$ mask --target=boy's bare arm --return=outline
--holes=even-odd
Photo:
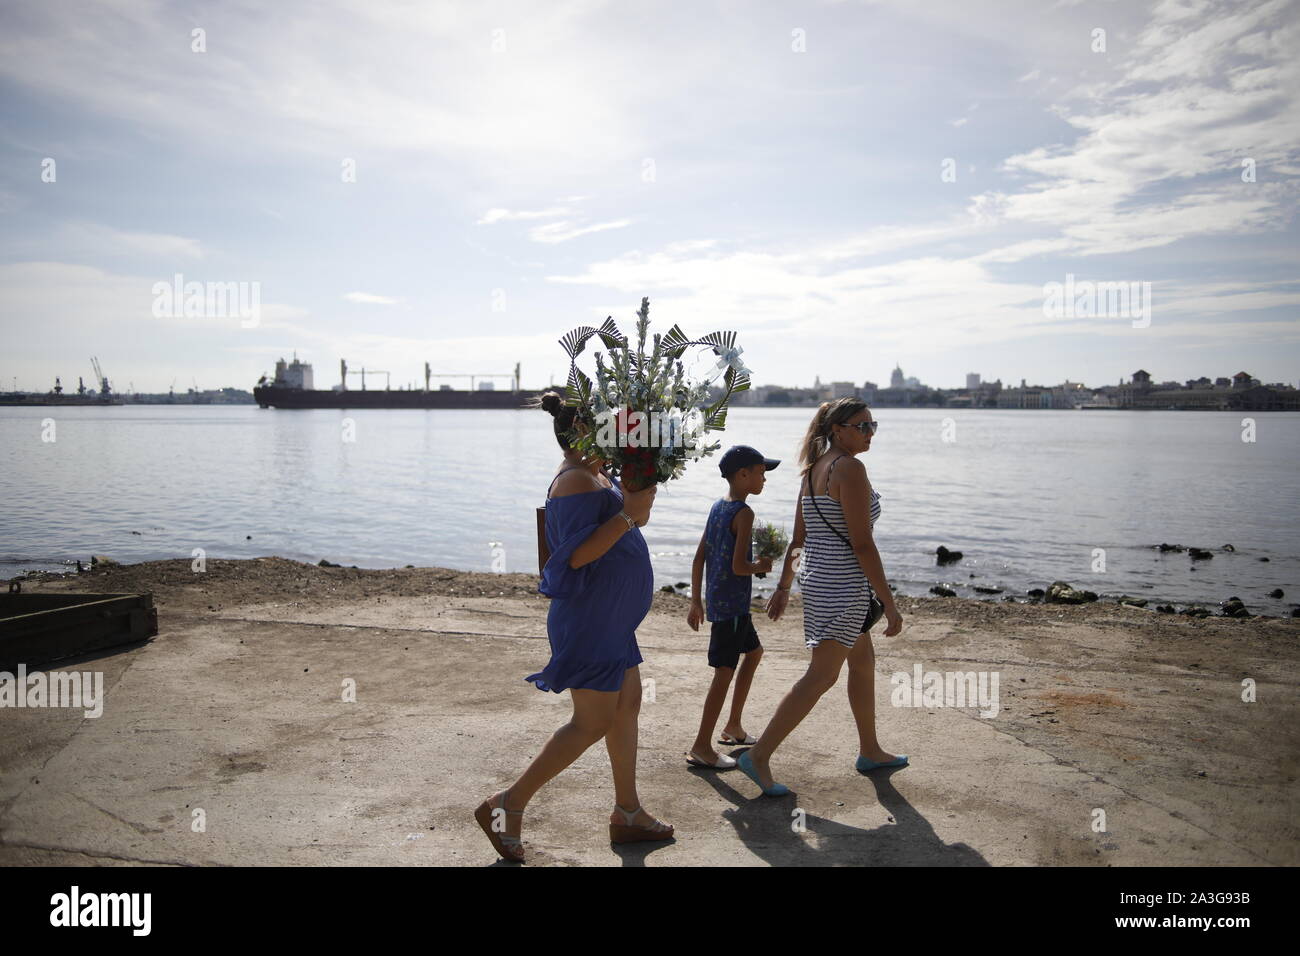
[[[691,584],[691,599],[693,603],[701,600],[700,598],[705,562],[706,535],[702,533],[692,565]]]
[[[749,550],[748,546],[751,541],[754,513],[750,507],[746,506],[738,510],[733,520],[733,526],[735,533],[735,546],[733,550],[732,572],[738,575],[750,575],[771,570],[771,559],[761,559],[756,562],[749,561],[745,556]]]
[[[697,631],[705,616],[705,609],[700,598],[700,592],[705,562],[705,535],[702,534],[692,566],[691,585],[691,601],[687,618],[688,626]]]

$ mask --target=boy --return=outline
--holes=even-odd
[[[715,673],[704,704],[699,733],[687,759],[691,765],[716,769],[735,768],[736,760],[713,750],[711,737],[737,665],[742,654],[730,715],[719,743],[732,746],[757,743],[742,728],[741,715],[762,650],[750,615],[751,575],[771,571],[772,558],[752,560],[751,534],[755,512],[745,503],[748,495],[762,493],[766,472],[779,466],[779,460],[767,459],[750,446],[734,446],[723,455],[718,466],[729,486],[728,495],[713,504],[693,562],[689,626],[696,631],[706,615],[705,605],[700,598],[701,583],[707,571],[707,619],[712,623],[708,660]]]

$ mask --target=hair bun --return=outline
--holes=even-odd
[[[541,407],[555,417],[564,404],[561,396],[556,391],[548,391],[541,396],[540,402]]]

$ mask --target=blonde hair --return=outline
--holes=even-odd
[[[868,408],[866,403],[855,397],[845,397],[829,402],[823,402],[811,422],[800,447],[799,460],[801,477],[807,475],[816,461],[829,449],[831,427],[836,424],[842,424],[850,418]]]

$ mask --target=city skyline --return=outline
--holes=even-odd
[[[870,378],[857,381],[845,379],[830,379],[815,375],[812,384],[802,384],[797,382],[752,380],[751,389],[787,389],[803,391],[851,384],[855,389],[871,388],[914,388],[948,392],[967,392],[995,385],[1010,389],[1023,387],[1048,388],[1064,385],[1079,385],[1091,391],[1131,383],[1133,374],[1123,375],[1113,382],[1089,382],[1069,377],[1053,382],[1022,375],[1018,383],[1014,380],[990,379],[977,372],[966,372],[964,385],[946,385],[920,381],[916,376],[902,375],[902,382],[897,381],[903,371],[900,363],[896,365],[888,377],[889,385],[883,385]],[[1156,384],[1185,386],[1193,382],[1230,386],[1233,377],[1244,372],[1263,385],[1278,384],[1289,387],[1300,387],[1300,381],[1266,380],[1244,368],[1233,373],[1200,375],[1182,380],[1152,378]],[[106,375],[115,394],[163,394],[171,389],[155,390],[131,387],[134,383],[121,383]],[[182,384],[178,394],[185,394],[191,391],[206,392],[234,389],[251,392],[251,386],[233,383],[196,387]],[[337,388],[339,383],[331,381],[315,381],[319,376],[313,364],[293,353],[291,361],[310,366],[309,387],[320,389]],[[26,388],[12,376],[8,383],[0,377],[0,392],[12,390],[30,393],[45,393],[53,387]],[[525,381],[519,386],[526,391],[554,388],[563,390],[563,380],[542,385]],[[423,388],[422,380],[394,379],[388,375],[393,388]],[[94,375],[81,375],[87,393],[98,389]],[[375,377],[372,381],[378,382],[377,376],[385,374],[382,370],[357,368],[350,371],[359,376],[363,371]],[[63,393],[76,392],[75,376],[70,382],[60,381]],[[494,390],[503,387],[494,379],[487,379]],[[273,371],[267,374],[268,382],[275,378]],[[362,386],[355,382],[349,388],[358,389]],[[381,387],[376,384],[367,386],[372,389]],[[290,361],[280,357],[281,362]],[[977,380],[973,385],[972,376]]]

